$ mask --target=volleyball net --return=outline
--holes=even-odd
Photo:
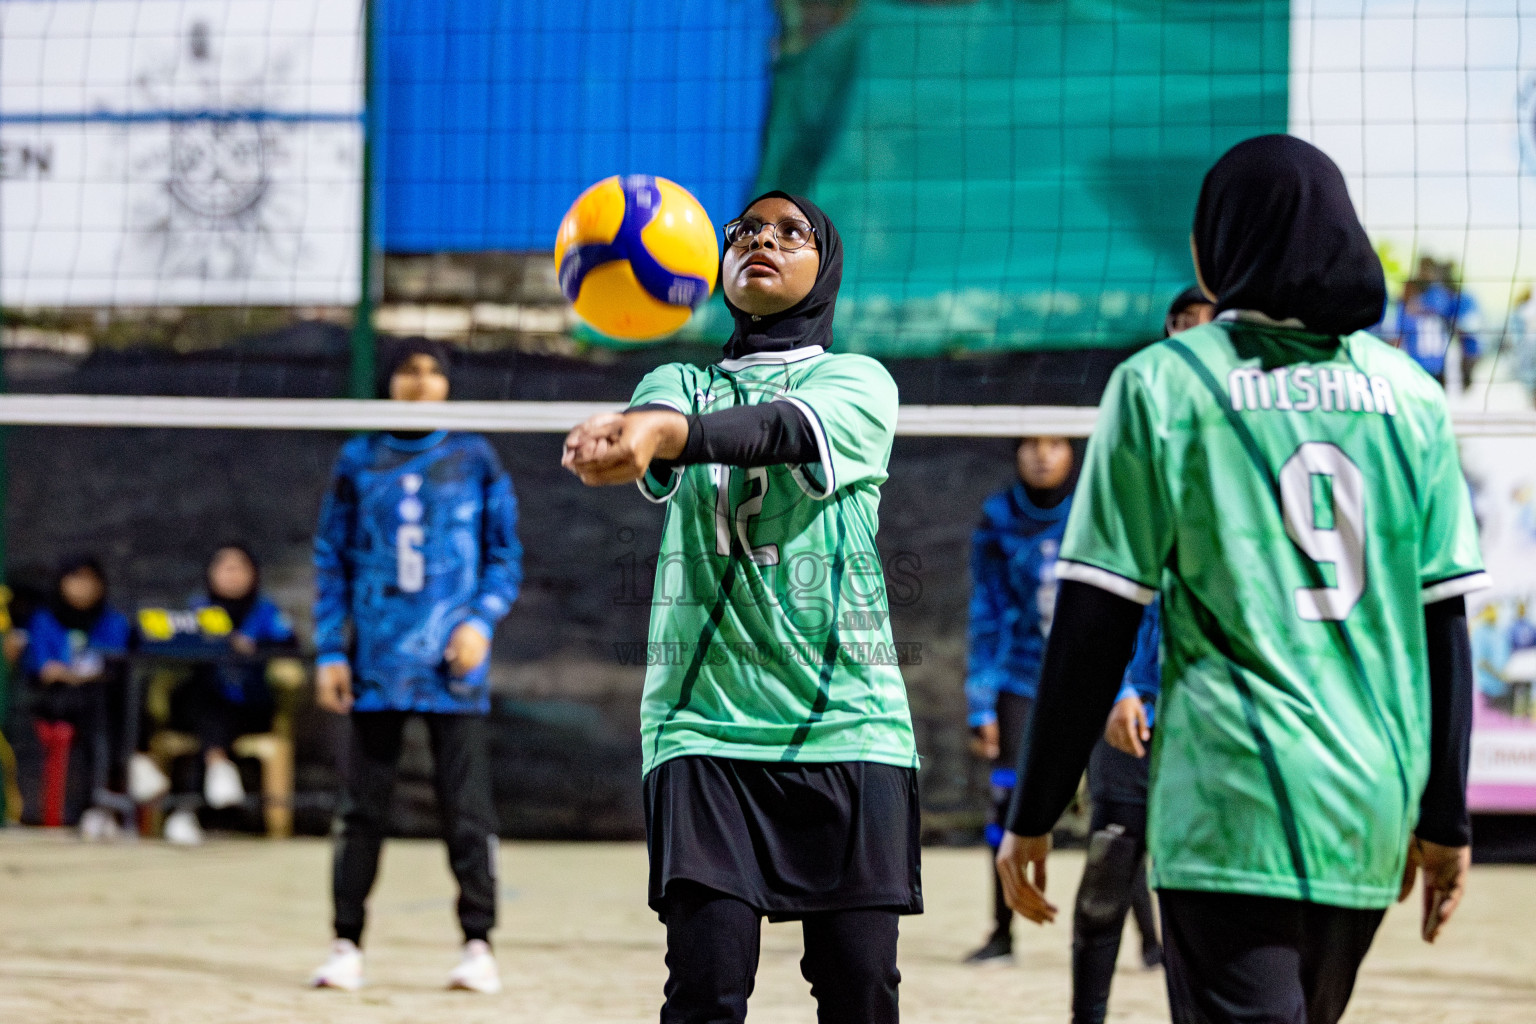
[[[1488,353],[1525,345],[1536,247],[1522,244],[1536,210],[1536,16],[1532,0],[1092,0],[937,3],[914,0],[574,0],[466,0],[445,6],[380,0],[3,0],[0,4],[0,287],[12,347],[238,349],[256,336],[281,349],[294,323],[349,324],[363,299],[363,333],[428,334],[479,348],[576,352],[606,341],[577,324],[561,301],[548,255],[561,214],[583,188],[613,173],[651,173],[678,180],[722,224],[757,190],[776,186],[812,196],[833,216],[848,247],[837,334],[844,348],[889,357],[1127,347],[1155,338],[1166,302],[1191,280],[1186,238],[1201,174],[1228,145],[1259,132],[1289,131],[1317,142],[1339,163],[1386,266],[1396,306],[1382,329],[1469,335]],[[691,341],[718,342],[729,326],[717,296],[682,333]],[[1504,367],[1536,381],[1536,359]]]
[[[623,410],[624,402],[535,401],[416,403],[377,400],[221,398],[74,395],[0,395],[0,426],[349,432],[387,430],[408,432],[446,430],[515,434],[562,434],[589,417]],[[902,405],[894,430],[897,437],[1018,438],[1030,436],[1090,437],[1098,420],[1096,407],[973,405]],[[1458,438],[1536,438],[1536,412],[1463,410],[1451,415]]]

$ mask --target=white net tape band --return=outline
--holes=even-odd
[[[485,432],[563,432],[592,415],[622,409],[619,403],[506,401],[489,402],[408,403],[381,400],[142,397],[56,395],[0,395],[0,424],[42,426],[319,430],[444,429]],[[1047,406],[1013,406],[907,405],[901,406],[896,433],[905,436],[1015,437],[1033,435],[1085,437],[1091,434],[1098,415],[1095,408]],[[1453,412],[1457,436],[1536,436],[1536,412]]]

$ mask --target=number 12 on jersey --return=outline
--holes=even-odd
[[[769,483],[767,467],[753,467],[741,469],[715,464],[708,467],[717,490],[715,513],[716,553],[722,556],[730,556],[733,533],[754,562],[760,566],[770,566],[779,564],[779,548],[774,543],[754,547],[748,533],[750,521],[761,514]],[[733,512],[730,507],[730,485],[733,472],[745,473],[744,498]]]
[[[1307,442],[1300,445],[1281,468],[1279,482],[1283,518],[1287,534],[1308,558],[1319,565],[1333,565],[1334,586],[1296,588],[1294,597],[1297,614],[1305,621],[1343,621],[1363,595],[1365,584],[1364,481],[1361,471],[1337,445],[1325,442]],[[1326,502],[1319,502],[1313,484],[1317,478],[1325,479]],[[1319,522],[1321,509],[1328,508],[1328,522]]]

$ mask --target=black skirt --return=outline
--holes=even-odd
[[[673,882],[688,881],[734,896],[777,921],[832,910],[887,908],[909,915],[923,912],[920,873],[920,817],[916,769],[867,762],[785,764],[687,755],[664,762],[645,776],[644,796],[650,865],[649,904],[664,920],[667,889]]]

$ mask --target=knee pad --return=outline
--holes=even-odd
[[[1138,840],[1125,834],[1123,828],[1113,825],[1096,832],[1090,837],[1087,860],[1075,904],[1074,929],[1090,932],[1117,927],[1122,921],[1129,902],[1135,872],[1141,868]]]
[[[988,846],[994,850],[1000,846],[1005,834],[1005,823],[1016,780],[1016,774],[1013,769],[995,768],[991,774],[991,785],[990,794],[992,805],[992,817],[985,829],[985,840]]]
[[[1014,786],[1018,786],[1018,772],[1011,768],[993,768],[991,778],[987,778],[992,785],[992,801],[1006,800],[1014,794]]]

